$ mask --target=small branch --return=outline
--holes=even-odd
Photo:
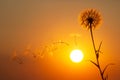
[[[90,62],[96,66],[98,69],[99,67],[99,65],[93,61],[91,59]]]
[[[101,48],[102,42],[101,40],[98,50],[99,53]]]
[[[105,72],[108,67],[108,66],[113,65],[115,64],[112,63],[110,63],[106,65],[102,72],[103,76]]]

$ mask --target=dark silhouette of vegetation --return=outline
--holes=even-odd
[[[93,34],[93,28],[94,30],[97,26],[98,28],[98,26],[101,22],[101,16],[98,12],[97,10],[93,9],[89,9],[84,11],[83,11],[80,16],[80,22],[81,26],[82,26],[90,30],[90,33],[91,37],[94,50],[94,51],[96,58],[96,62],[91,60],[89,61],[92,63],[98,68],[100,75],[102,80],[108,80],[108,73],[105,77],[105,72],[109,65],[113,65],[113,63],[108,64],[103,68],[105,69],[101,69],[100,60],[99,61],[99,56],[101,52],[100,48],[101,50],[102,41],[101,41],[99,46],[98,49],[96,48]]]

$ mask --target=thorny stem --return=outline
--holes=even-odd
[[[104,73],[103,75],[102,70],[99,63],[99,56],[98,58],[99,53],[96,49],[94,39],[92,28],[91,23],[90,25],[90,30],[92,41],[94,49],[95,55],[96,55],[96,59],[98,67],[97,68],[99,69],[100,75],[102,79],[102,80],[106,80],[104,78]]]

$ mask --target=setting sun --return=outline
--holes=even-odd
[[[77,63],[81,62],[84,56],[83,55],[82,51],[77,49],[73,50],[70,54],[70,58],[72,61],[73,62]]]

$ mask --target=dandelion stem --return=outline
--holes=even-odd
[[[99,63],[99,57],[98,59],[99,52],[97,52],[95,45],[93,33],[91,23],[90,25],[90,30],[92,41],[94,49],[95,55],[96,55],[96,59],[98,67],[97,67],[99,70],[102,80],[106,80],[104,78],[104,73],[103,75],[102,70]]]
[[[95,53],[96,55],[96,49],[94,39],[92,28],[91,23],[90,26],[90,30],[92,41]]]

